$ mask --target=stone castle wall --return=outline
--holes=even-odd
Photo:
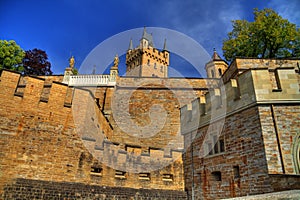
[[[3,188],[16,188],[21,187],[23,181],[31,183],[34,188],[38,187],[35,180],[43,181],[46,185],[64,182],[67,188],[74,183],[114,187],[173,190],[184,191],[184,183],[182,157],[182,137],[180,133],[179,108],[181,104],[187,102],[188,94],[201,95],[207,90],[208,84],[215,84],[214,80],[209,81],[201,80],[189,80],[188,84],[184,83],[185,79],[180,80],[155,79],[155,84],[148,84],[133,90],[130,85],[138,81],[134,78],[124,78],[117,87],[104,87],[78,88],[70,87],[48,78],[24,77],[17,73],[2,70],[0,86],[0,104],[1,114],[0,135],[1,139],[0,180],[0,190],[9,196],[13,190]],[[147,124],[149,117],[147,113],[153,104],[160,104],[166,109],[168,118],[163,129],[154,135],[142,139],[126,136],[126,132],[118,131],[119,125],[114,120],[112,105],[116,95],[121,95],[128,92],[133,93],[130,97],[130,115],[137,122]],[[146,112],[141,114],[136,107],[142,108]],[[197,85],[199,89],[195,92],[191,89]],[[167,81],[167,89],[163,85]],[[38,190],[37,195],[44,190]],[[169,142],[173,145],[168,147]],[[173,132],[166,129],[174,130]],[[187,88],[189,92],[185,92]]]
[[[297,61],[293,60],[289,61],[285,60],[280,61],[268,60],[237,59],[222,77],[224,86],[211,90],[206,94],[205,99],[201,98],[195,100],[189,105],[184,106],[181,110],[182,131],[184,135],[185,147],[189,150],[184,154],[185,181],[190,197],[192,193],[192,185],[194,181],[195,196],[199,198],[212,199],[241,196],[299,188],[300,178],[299,173],[296,169],[297,163],[296,154],[293,150],[299,136],[299,125],[295,122],[299,121],[300,96],[299,89],[299,77],[297,65]],[[223,142],[223,150],[219,149]]]
[[[125,149],[109,139],[113,138],[113,129],[99,107],[104,100],[95,101],[96,93],[92,93],[90,88],[71,88],[61,83],[34,77],[22,77],[17,73],[2,70],[0,86],[0,138],[1,153],[0,166],[0,190],[3,195],[10,195],[14,190],[4,190],[16,180],[20,179],[35,183],[34,180],[44,181],[45,185],[66,182],[66,189],[74,183],[114,187],[154,189],[183,191],[184,187],[183,178],[183,170],[181,152],[174,151],[168,156],[164,156],[164,151],[159,149],[149,149],[149,155],[141,154],[132,156],[131,147]],[[163,161],[169,163],[148,173],[130,172],[116,170],[116,166],[125,166],[130,160],[135,160],[135,165],[145,162],[152,166],[160,166]],[[103,134],[95,140],[91,137],[98,133]],[[90,127],[98,128],[97,132],[92,132]],[[80,114],[74,116],[74,111]],[[114,90],[107,87],[107,91]],[[88,126],[79,126],[84,123]],[[95,112],[89,113],[92,109]],[[34,188],[38,186],[33,184]]]

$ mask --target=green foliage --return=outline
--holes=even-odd
[[[7,69],[11,70],[22,71],[23,70],[22,61],[24,57],[25,53],[24,52],[19,45],[17,45],[15,41],[11,40],[10,41],[4,40],[0,40],[0,69]]]
[[[300,57],[300,29],[296,27],[296,25],[281,17],[274,11],[270,9],[264,9],[260,11],[254,8],[254,22],[249,22],[245,20],[233,20],[233,30],[228,34],[228,38],[223,41],[223,50],[224,56],[227,61],[232,61],[236,57],[246,57],[269,58],[296,57]]]
[[[74,67],[72,70],[73,75],[78,75],[78,70]]]

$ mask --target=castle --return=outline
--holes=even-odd
[[[126,76],[118,76],[119,58],[116,56],[108,75],[73,75],[74,62],[70,60],[70,66],[66,68],[64,76],[52,76],[42,77],[22,76],[18,73],[4,70],[1,73],[0,90],[0,144],[1,148],[0,171],[0,193],[2,199],[186,199],[190,198],[203,199],[215,199],[249,195],[299,188],[300,175],[299,146],[300,93],[299,60],[287,59],[262,59],[238,58],[229,65],[214,51],[212,58],[206,65],[207,78],[168,78],[169,54],[165,44],[161,51],[154,47],[152,37],[145,29],[139,44],[135,49],[131,40],[126,55]]]

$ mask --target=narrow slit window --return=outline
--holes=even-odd
[[[215,154],[219,153],[219,148],[218,145],[219,147],[218,143],[218,139],[216,135],[214,136],[213,137],[214,151]]]
[[[91,175],[103,176],[102,175],[102,168],[100,167],[91,167],[91,173],[90,171]]]
[[[225,146],[224,139],[221,139],[219,140],[220,152],[225,152]]]
[[[117,170],[115,173],[115,178],[120,179],[126,179],[126,172]]]
[[[171,174],[163,174],[163,179],[162,177],[163,181],[173,181],[173,175]]]
[[[139,179],[142,180],[150,180],[150,173],[140,173],[139,175]]]
[[[233,166],[234,178],[240,178],[240,170],[239,166]]]
[[[220,78],[222,75],[222,69],[220,68],[218,70]]]

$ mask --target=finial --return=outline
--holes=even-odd
[[[70,68],[74,68],[75,62],[74,56],[72,56],[69,60],[69,66]]]
[[[132,38],[131,37],[129,46],[128,50],[132,50],[133,48]]]
[[[167,44],[166,43],[167,39],[165,39],[164,42],[163,51],[167,51]]]
[[[223,60],[221,58],[216,51],[216,50],[214,47],[213,50],[214,51],[212,56],[212,60],[216,61],[217,60]]]

